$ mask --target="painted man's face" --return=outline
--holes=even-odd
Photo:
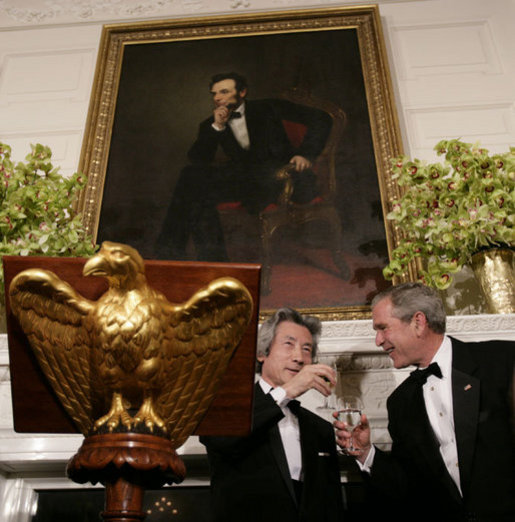
[[[236,109],[242,102],[247,92],[246,88],[237,92],[235,80],[231,79],[225,79],[213,84],[211,88],[211,92],[215,106],[216,107],[223,106],[229,109]]]

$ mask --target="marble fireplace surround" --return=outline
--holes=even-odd
[[[13,432],[7,338],[1,334],[0,339],[0,507],[0,519],[4,522],[17,522],[28,521],[39,489],[76,488],[81,486],[71,483],[64,475],[65,464],[81,445],[82,435],[23,434]],[[378,445],[388,448],[390,442],[387,431],[386,399],[390,393],[408,374],[410,370],[394,370],[387,355],[374,345],[374,334],[370,320],[325,322],[323,329],[323,337],[320,344],[320,362],[336,361],[339,372],[338,394],[349,393],[361,395],[373,429],[373,439]],[[447,333],[465,341],[479,341],[489,339],[504,339],[515,340],[515,314],[501,315],[468,315],[448,317]],[[191,437],[178,451],[186,459],[202,458],[205,452],[197,437]],[[322,401],[320,394],[314,392],[305,394],[302,398],[303,405],[315,411]],[[190,474],[183,485],[207,485],[207,477]]]

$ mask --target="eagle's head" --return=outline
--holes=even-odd
[[[98,253],[89,259],[83,267],[83,276],[98,276],[107,278],[111,286],[129,288],[135,287],[145,280],[144,271],[144,261],[138,252],[133,248],[125,244],[106,241],[102,243],[101,248]]]

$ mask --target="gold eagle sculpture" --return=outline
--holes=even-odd
[[[235,279],[226,277],[214,280],[182,304],[171,304],[165,296],[148,285],[145,275],[143,259],[135,249],[127,245],[105,241],[97,254],[90,258],[83,267],[83,275],[106,277],[110,288],[96,301],[88,300],[76,292],[73,287],[50,271],[35,269],[23,270],[12,280],[9,291],[11,307],[28,339],[42,369],[62,404],[83,435],[108,431],[162,431],[178,448],[193,431],[211,403],[232,355],[247,328],[252,312],[252,297],[243,284]]]

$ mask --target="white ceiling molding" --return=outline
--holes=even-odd
[[[134,18],[161,16],[178,10],[187,9],[189,5],[193,6],[206,3],[198,0],[76,0],[72,3],[68,0],[0,0],[0,25],[9,26],[13,24],[34,25],[67,23],[91,21],[99,21],[115,18]]]
[[[347,5],[370,4],[370,1],[350,0],[197,0],[76,0],[72,2],[68,0],[0,0],[0,28],[85,23],[110,23],[114,21],[120,22],[134,20],[197,16],[220,15],[246,11],[251,12],[305,8],[341,7]],[[398,3],[398,0],[375,0],[376,4]],[[404,2],[415,2],[418,0],[399,0]]]

